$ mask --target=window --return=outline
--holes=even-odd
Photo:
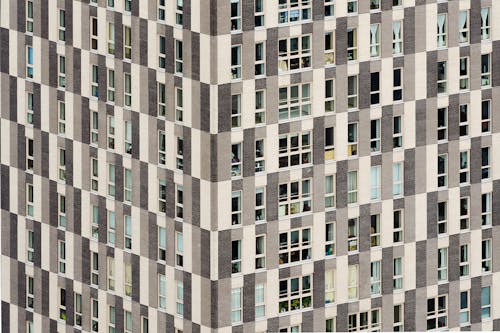
[[[348,61],[352,61],[357,60],[357,42],[358,44],[357,37],[357,29],[355,28],[347,28],[347,59]],[[348,1],[348,5],[349,7],[349,3]]]
[[[91,158],[91,190],[97,192],[98,190],[98,160],[94,158]]]
[[[75,326],[81,326],[82,324],[82,318],[83,314],[82,307],[82,295],[77,293],[75,293],[75,302],[74,306],[75,312],[74,319],[75,317]]]
[[[483,193],[481,197],[481,203],[482,201],[481,208],[481,216],[482,226],[491,226],[491,216],[492,212],[491,203],[491,198],[492,194],[491,192],[489,193]]]
[[[446,47],[447,43],[447,25],[446,21],[447,15],[445,14],[438,14],[437,17],[437,46],[438,48],[442,47]]]
[[[34,231],[30,230],[28,230],[27,233],[27,258],[28,262],[33,263],[34,261]]]
[[[279,88],[279,120],[280,122],[311,115],[311,98],[310,83],[302,83]]]
[[[359,76],[355,75],[353,76],[349,76],[348,79],[348,92],[347,90],[348,98],[348,110],[358,109],[358,77]]]
[[[91,50],[97,50],[98,48],[98,24],[97,17],[91,17],[90,20],[90,46]]]
[[[124,54],[124,59],[131,59],[132,44],[131,43],[131,27],[127,26],[124,26],[124,36],[123,34],[124,51],[123,56]]]
[[[380,102],[380,87],[379,72],[374,72],[372,73],[371,74],[371,84],[370,101],[372,105],[378,105]]]
[[[284,279],[279,281],[279,313],[287,312],[296,310],[309,308],[312,307],[312,279],[311,275],[305,275],[303,276]]]
[[[265,75],[265,49],[264,42],[259,42],[255,44],[255,76],[260,76]],[[240,69],[241,67],[241,51],[240,53]],[[240,47],[240,52],[241,50],[241,45]]]
[[[463,90],[469,89],[469,57],[461,57],[459,60],[459,70],[460,76],[459,87],[462,91]]]
[[[402,68],[395,68],[393,71],[393,100],[394,102],[403,100],[403,82],[402,78],[403,72]]]
[[[351,252],[358,251],[358,218],[349,218],[348,221],[348,239],[347,237],[348,252]]]
[[[393,163],[393,196],[397,197],[403,195],[403,162],[397,162]]]
[[[183,89],[181,88],[176,87],[175,90],[176,91],[175,98],[176,111],[175,112],[176,121],[182,122],[183,120]]]
[[[265,90],[257,90],[255,94],[255,123],[256,125],[265,123],[266,119],[265,111],[266,107]]]
[[[266,256],[266,251],[265,236],[257,236],[256,239],[256,248],[255,269],[262,269],[266,267],[266,259],[265,254]]]
[[[142,321],[142,329],[141,333],[149,333],[149,322],[148,318],[144,317],[141,317]]]
[[[125,332],[127,333],[131,333],[132,331],[132,313],[128,311],[125,311]],[[132,0],[125,0],[126,2]]]
[[[91,299],[91,326],[92,332],[98,332],[98,319],[99,315],[98,300],[94,299]]]
[[[115,290],[115,259],[112,257],[108,257],[108,289],[111,290]]]
[[[291,23],[311,19],[311,15],[312,11],[311,4],[312,1],[308,0],[279,0],[278,11],[278,24]]]
[[[381,316],[380,309],[375,309],[370,311],[353,314],[349,314],[348,319],[348,332],[365,331],[369,331],[373,332],[380,331],[381,325]]]
[[[91,128],[90,130],[91,134],[90,143],[96,145],[98,144],[98,112],[94,111],[91,111]]]
[[[490,154],[490,147],[482,147],[481,150],[481,179],[488,179],[491,177],[490,170],[490,165],[491,161]]]
[[[166,229],[163,227],[158,227],[158,248],[159,246],[158,255],[158,260],[165,261],[166,259]]]
[[[438,263],[437,267],[438,271],[438,282],[447,281],[448,279],[448,248],[439,248],[438,251]]]
[[[370,199],[373,200],[379,200],[381,195],[381,167],[380,165],[378,166],[372,166],[371,168],[370,185]]]
[[[59,294],[60,294],[59,311],[59,319],[66,321],[67,317],[66,312],[66,290],[62,288],[61,287]]]
[[[99,223],[98,210],[98,206],[96,206],[92,205],[92,212],[91,231],[91,237],[95,239],[98,239],[99,228],[98,221]]]
[[[31,80],[34,76],[34,68],[33,49],[31,46],[27,46],[26,60],[26,78],[30,78]]]
[[[490,7],[483,7],[485,8],[481,8],[481,39],[484,40],[489,40],[490,38]]]
[[[129,73],[124,73],[124,104],[126,107],[130,107],[132,104],[132,93],[131,78],[131,74]]]
[[[403,144],[402,120],[402,116],[394,116],[393,119],[393,149],[402,148]]]
[[[66,66],[65,57],[60,55],[58,57],[58,87],[62,88],[66,87]]]
[[[447,76],[446,65],[446,61],[442,61],[437,63],[437,90],[438,94],[442,94],[447,92]]]
[[[460,304],[459,321],[461,326],[464,326],[470,322],[469,316],[470,312],[469,297],[469,291],[461,291],[460,294]]]
[[[164,69],[166,68],[166,40],[165,36],[160,35],[159,38],[159,68]]]
[[[176,168],[179,170],[183,170],[183,137],[177,137],[177,141],[176,160]]]
[[[176,3],[176,24],[182,26],[183,24],[183,0],[177,0]]]
[[[370,56],[372,57],[376,57],[380,56],[380,24],[371,24],[370,27]],[[373,1],[380,1],[378,0],[371,0],[371,1],[373,5]],[[380,2],[379,5],[380,7]],[[380,8],[379,6],[378,9]]]
[[[394,210],[393,215],[393,243],[399,243],[404,241],[404,220],[403,211],[401,210]]]
[[[241,0],[230,0],[231,6],[231,32],[233,32],[241,30]]]
[[[183,42],[179,40],[175,40],[175,73],[178,74],[182,74],[183,72]]]
[[[466,104],[461,104],[459,107],[459,135],[462,136],[467,136],[468,134],[468,105]]]
[[[348,144],[347,150],[348,154],[348,157],[357,156],[358,154],[358,149],[357,151],[358,145],[358,123],[349,123],[348,126],[348,136],[347,140]]]
[[[487,53],[489,54],[482,54],[481,57],[481,86],[491,86],[491,53]]]
[[[131,169],[125,168],[124,169],[124,201],[130,203],[132,200],[132,173]]]
[[[66,200],[64,195],[59,194],[58,197],[58,215],[59,227],[62,227],[60,228],[65,229],[67,224],[66,217]]]
[[[460,184],[467,184],[469,181],[469,152],[470,151],[466,150],[460,152],[460,165],[459,180]]]
[[[27,184],[26,187],[26,208],[27,216],[32,217],[34,217],[34,188],[33,184]]]
[[[330,79],[325,81],[325,112],[334,112],[335,110],[335,96],[334,83],[334,79]]]
[[[370,291],[371,295],[377,295],[381,293],[381,261],[373,261],[375,262],[371,262],[371,268],[370,273],[371,271],[370,280]]]
[[[59,149],[59,157],[58,176],[59,180],[65,182],[66,178],[66,150],[64,149]]]
[[[325,48],[324,59],[325,65],[331,65],[335,64],[335,51],[334,53],[335,43],[334,32],[332,31],[328,31],[330,32],[325,32],[324,36]]]
[[[468,244],[462,244],[464,245],[460,245],[460,264],[459,273],[460,277],[468,277],[469,275],[469,248]]]
[[[265,171],[265,152],[264,139],[260,139],[255,141],[255,172],[261,172]]]
[[[236,45],[231,47],[231,76],[232,80],[239,79],[241,79],[241,45]]]
[[[177,185],[176,183],[175,203],[176,211],[176,218],[180,219],[181,221],[183,218],[183,186],[181,185]]]
[[[34,103],[34,98],[33,93],[29,92],[27,94],[27,123],[31,125],[33,125],[34,111],[34,106],[33,101]]]
[[[336,251],[335,244],[335,223],[333,222],[331,223],[327,223],[325,226],[325,256],[331,256],[335,255]]]
[[[331,17],[335,15],[334,6],[334,0],[324,0],[324,16],[327,17]]]
[[[265,23],[264,20],[264,0],[255,0],[255,22],[255,27],[263,27]]]
[[[437,183],[438,187],[446,187],[447,185],[447,154],[440,154],[439,156],[438,154],[437,173]]]
[[[27,299],[26,304],[27,309],[34,309],[34,278],[31,276],[27,276],[26,288],[27,286],[26,295]]]
[[[109,306],[109,331],[107,332],[111,333],[115,333],[116,331],[116,326],[115,328],[116,322],[116,314],[115,307],[113,306]]]
[[[325,177],[325,209],[328,209],[335,208],[335,176],[333,175],[328,175],[326,176]]]
[[[381,246],[380,245],[380,231],[380,215],[378,214],[374,214],[376,215],[371,215],[371,220],[370,237],[370,241],[371,247]]]
[[[311,66],[311,35],[304,35],[299,37],[292,37],[279,40],[279,53],[278,64],[279,72],[285,72],[293,70],[308,68]]]
[[[29,0],[27,0],[26,3],[26,32],[33,32],[34,21],[33,8],[33,1]]]
[[[491,131],[490,122],[491,124],[491,100],[483,100],[481,110],[482,108],[481,115],[481,131],[482,133],[486,133]]]
[[[90,254],[91,260],[91,284],[97,286],[99,283],[99,266],[98,253],[96,252],[92,252],[92,250]]]
[[[258,187],[256,188],[255,197],[255,221],[258,222],[262,222],[264,221],[266,217],[265,210],[265,201],[266,203],[265,194],[265,187]]]
[[[325,161],[331,161],[335,159],[335,155],[334,136],[334,127],[329,127],[325,128],[325,151],[324,155]]]
[[[115,73],[113,69],[108,69],[108,80],[107,82],[108,86],[108,90],[107,94],[108,98],[107,97],[108,102],[114,102],[115,100]]]
[[[124,137],[125,149],[125,153],[128,154],[132,154],[132,122],[130,121],[125,121],[124,125],[125,139]]]
[[[464,230],[469,228],[469,197],[464,197],[460,198],[460,230]]]
[[[459,43],[468,43],[469,41],[469,35],[468,14],[468,10],[464,10],[459,12]]]
[[[439,328],[447,328],[447,295],[442,295],[433,298],[427,299],[427,330]]]
[[[59,41],[65,41],[65,26],[66,28],[65,19],[65,10],[61,9],[59,9],[59,20],[58,35]]]
[[[163,213],[166,213],[166,184],[165,180],[161,180],[160,178],[159,183],[159,211]]]
[[[242,288],[233,288],[231,291],[231,323],[234,324],[241,323],[242,321]]]
[[[330,269],[325,271],[325,304],[330,304],[335,302],[335,271],[334,269]]]
[[[176,313],[181,316],[183,316],[184,312],[184,290],[183,281],[177,281],[176,300]]]
[[[260,283],[255,285],[255,319],[258,319],[265,318],[266,314],[265,307],[266,302],[265,301],[265,285],[264,283]]]
[[[403,310],[404,305],[402,304],[398,304],[393,306],[393,331],[396,332],[403,332],[404,330],[404,308]]]
[[[91,82],[91,94],[92,96],[97,98],[99,96],[98,87],[98,66],[96,65],[92,65]]]
[[[124,270],[124,284],[125,296],[130,297],[132,296],[132,271],[131,264],[129,263],[125,263]]]
[[[114,23],[110,22],[108,24],[108,53],[112,55],[115,54],[115,28]]]
[[[124,248],[127,249],[132,249],[132,220],[130,215],[124,215]]]
[[[307,132],[282,135],[279,138],[279,167],[282,168],[290,167],[299,165],[308,164],[312,162],[311,134],[308,130]]]
[[[115,120],[114,116],[108,116],[108,148],[111,149],[115,149]]]
[[[163,0],[158,0],[158,14],[157,16],[158,20],[164,21],[165,19],[166,8],[165,3],[167,1]]]
[[[357,171],[349,171],[347,174],[348,195],[348,204],[353,204],[357,203],[358,186],[357,181],[358,175]]]
[[[107,0],[107,6],[113,8],[114,6],[114,0]]]
[[[109,244],[114,245],[116,241],[116,216],[115,212],[111,211],[108,211],[108,243],[111,243]]]
[[[403,288],[403,259],[402,257],[398,257],[393,259],[393,289],[395,290],[399,290]]]
[[[370,0],[370,10],[380,10],[380,0]]]
[[[34,143],[33,139],[27,138],[26,139],[26,170],[32,171],[33,170],[34,162]]]
[[[232,177],[236,177],[241,176],[242,162],[241,158],[242,154],[241,149],[241,143],[235,143],[237,144],[232,144],[232,148],[231,169],[231,175]]]
[[[356,0],[347,0],[347,12],[348,14],[353,13],[357,13],[357,7],[358,1]]]
[[[161,117],[165,117],[166,115],[166,93],[165,84],[158,82],[158,116]]]
[[[401,21],[394,21],[392,24],[392,51],[393,55],[402,55],[403,53],[403,31],[402,33],[403,26],[403,22]]]
[[[348,299],[350,300],[359,298],[358,297],[358,284],[359,266],[357,265],[349,265],[348,268]]]
[[[158,274],[158,306],[160,310],[166,310],[166,276],[162,274]]]
[[[241,94],[231,95],[232,114],[231,112],[231,128],[236,128],[241,127]]]
[[[183,256],[184,252],[183,239],[183,233],[181,232],[176,232],[176,265],[180,267],[183,267]]]
[[[241,218],[242,210],[241,199],[242,191],[233,191],[232,193],[231,208],[231,224],[234,225],[240,225],[241,223]]]
[[[483,319],[490,318],[491,314],[491,300],[490,296],[491,287],[487,286],[489,287],[485,287],[481,288],[481,318]]]
[[[280,233],[279,238],[279,264],[281,265],[290,263],[294,263],[306,260],[310,260],[312,257],[312,237],[310,228],[306,228],[302,229],[297,229],[285,232]]]
[[[444,201],[442,202],[438,202],[437,209],[437,218],[438,234],[443,234],[447,232],[447,203],[448,202]]]
[[[311,212],[312,197],[311,190],[312,185],[311,183],[311,179],[305,179],[301,181],[294,181],[282,184],[279,185],[279,211],[278,213],[279,217],[289,216],[307,212]]]
[[[491,272],[491,239],[485,239],[487,240],[482,240],[482,255],[481,259],[482,265],[482,272]]]
[[[116,189],[115,182],[115,165],[111,164],[109,164],[108,167],[108,195],[112,197],[115,197],[115,187]]]

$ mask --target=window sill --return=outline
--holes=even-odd
[[[312,310],[313,308],[311,305],[310,307],[296,310],[281,312],[279,312],[279,317],[290,316],[294,315],[295,314],[301,313]]]
[[[278,76],[283,75],[290,75],[294,74],[299,73],[310,71],[314,70],[313,69],[312,66],[307,67],[298,69],[283,71],[278,70]]]

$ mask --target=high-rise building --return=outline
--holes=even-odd
[[[135,332],[256,332],[468,330],[500,330],[500,0],[0,0],[0,91],[1,325],[3,332]]]

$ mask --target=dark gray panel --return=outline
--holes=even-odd
[[[431,192],[427,193],[427,239],[436,238],[437,236],[437,207],[438,199],[437,192]]]
[[[426,240],[422,241],[416,242],[416,285],[417,288],[425,287],[427,284],[427,271],[426,267],[427,261],[427,257]],[[406,309],[405,312],[406,315]]]

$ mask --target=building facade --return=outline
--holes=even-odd
[[[500,330],[500,18],[500,1],[494,0],[0,0],[0,93],[1,323],[3,332],[286,332],[384,330]]]

